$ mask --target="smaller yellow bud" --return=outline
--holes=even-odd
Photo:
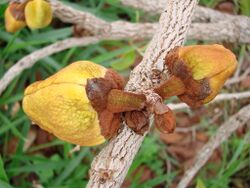
[[[34,29],[44,28],[50,24],[52,20],[52,10],[50,5],[47,1],[43,0],[33,0],[28,2],[25,8],[25,16],[26,22],[29,28]]]
[[[237,61],[235,55],[229,50],[220,45],[197,45],[193,46],[179,47],[173,50],[167,55],[166,59],[166,63],[168,67],[170,73],[172,77],[166,82],[155,88],[155,91],[164,98],[167,98],[171,96],[176,95],[184,102],[193,107],[210,102],[217,95],[227,79],[232,75],[235,70],[237,66]]]
[[[27,25],[26,24],[23,18],[22,13],[23,15],[22,5],[18,3],[11,3],[7,8],[5,11],[5,23],[6,31],[12,33],[14,33],[23,28]]]
[[[227,79],[232,75],[235,70],[237,66],[237,61],[235,55],[231,51],[220,45],[198,45],[194,46],[189,46],[180,48],[179,53],[179,59],[184,62],[184,63],[190,71],[193,79],[194,87],[189,87],[189,90],[196,88],[195,84],[199,84],[199,94],[196,96],[192,96],[193,91],[186,91],[187,95],[186,97],[184,93],[183,99],[187,98],[190,99],[194,98],[201,99],[201,103],[207,103],[214,99],[219,92],[222,87]]]

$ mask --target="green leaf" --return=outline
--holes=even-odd
[[[129,52],[134,51],[134,47],[132,46],[125,46],[125,47],[117,49],[118,50],[109,51],[111,52],[104,53],[94,58],[91,58],[91,62],[92,61],[96,63],[100,63],[106,61],[110,61],[112,59],[117,58],[117,56],[119,56]]]
[[[150,187],[154,187],[165,182],[168,177],[168,174],[166,174],[156,177],[155,178],[145,182],[142,187],[148,188]]]
[[[0,187],[3,188],[13,188],[10,184],[5,182],[1,180],[0,181]]]
[[[195,188],[206,188],[206,187],[202,179],[199,179],[198,178],[197,183]]]
[[[4,134],[4,133],[10,129],[13,130],[13,126],[16,132],[17,131],[15,127],[19,125],[25,120],[27,120],[27,117],[26,116],[22,116],[18,118],[10,123],[9,120],[4,117],[2,117],[4,122],[7,124],[2,124],[2,126],[0,128],[0,135]],[[1,119],[1,114],[0,117]]]
[[[70,175],[81,162],[84,156],[86,156],[89,151],[89,149],[88,148],[84,148],[78,155],[78,156],[72,159],[65,168],[64,170],[58,177],[54,182],[55,182],[55,185],[59,185]]]
[[[248,0],[239,0],[240,8],[242,14],[248,16],[250,16],[250,1]]]
[[[110,64],[110,66],[114,69],[118,71],[121,71],[129,68],[134,63],[136,55],[135,57],[135,51],[132,51],[128,53],[123,55],[122,57],[117,59]]]
[[[0,180],[5,181],[3,182],[8,182],[8,180],[9,182],[8,177],[5,171],[4,166],[4,165],[1,155],[0,156]],[[1,186],[1,182],[0,184]]]
[[[2,39],[4,41],[11,43],[11,44],[4,54],[6,56],[10,56],[12,52],[13,53],[14,53],[13,51],[9,51],[9,49],[13,47],[14,48],[19,44],[23,43],[24,41],[19,38],[16,38],[16,36],[13,40],[13,35],[10,34],[6,32],[0,30],[0,39]],[[58,70],[62,68],[62,67],[57,61],[50,57],[46,57],[41,60],[47,63],[52,66],[55,70]],[[35,48],[32,46],[29,45],[24,48],[27,52],[29,52],[30,53],[37,50],[37,48]],[[14,42],[11,41],[14,40]]]
[[[16,136],[23,140],[25,140],[25,139],[24,137],[14,125],[11,121],[11,120],[6,117],[5,115],[0,112],[0,120],[4,121],[3,122],[3,126],[5,126],[9,128],[10,130],[11,128],[12,133]]]
[[[63,161],[56,162],[54,161],[47,161],[47,162],[35,164],[31,164],[23,166],[13,167],[10,168],[6,171],[9,172],[23,173],[32,172],[37,172],[41,171],[60,169],[63,165],[64,167],[65,162]]]

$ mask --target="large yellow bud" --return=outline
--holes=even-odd
[[[23,108],[25,112],[30,118],[34,122],[43,129],[53,134],[63,140],[76,144],[84,146],[91,146],[100,144],[117,132],[120,121],[120,116],[111,112],[106,109],[107,95],[111,89],[122,89],[122,78],[116,73],[101,66],[88,61],[80,61],[71,64],[45,80],[36,82],[28,87],[25,91],[23,102]]]
[[[52,20],[52,9],[49,3],[45,0],[30,0],[25,7],[25,16],[26,22],[29,28],[34,29],[44,28],[50,24]]]
[[[24,17],[24,12],[23,14],[24,8],[25,7],[21,4],[17,3],[10,3],[6,10],[5,11],[5,23],[6,31],[12,33],[14,33],[21,29],[25,27],[26,25]]]
[[[220,45],[197,45],[193,46],[180,47],[175,49],[168,54],[166,58],[166,63],[168,67],[169,71],[171,75],[170,79],[165,83],[156,88],[155,91],[160,94],[163,98],[167,98],[171,96],[176,95],[184,102],[193,107],[210,102],[217,95],[227,79],[232,75],[235,70],[237,66],[237,61],[234,54],[229,50]]]

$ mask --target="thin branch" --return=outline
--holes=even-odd
[[[186,171],[183,177],[179,183],[177,187],[179,188],[183,188],[187,187],[198,171],[204,166],[211,156],[216,148],[220,146],[221,142],[222,143],[230,137],[236,130],[244,125],[250,118],[249,113],[250,109],[250,105],[247,105],[242,109],[234,115],[227,121],[222,125],[220,127],[217,131],[216,133],[209,141],[199,152],[197,155],[193,165]]]
[[[206,8],[199,7],[196,13],[196,18],[202,20],[208,20],[215,23],[193,23],[188,33],[188,39],[205,40],[234,42],[245,43],[250,43],[250,18],[243,16],[233,16],[221,13],[217,11]],[[142,39],[151,37],[157,28],[157,24],[145,23],[142,24],[138,23],[133,23],[122,21],[107,22],[89,13],[76,10],[72,8],[67,6],[60,2],[56,0],[51,1],[55,16],[65,22],[72,23],[79,25],[87,29],[95,34],[100,34],[104,36],[109,35],[110,31],[116,29],[118,34],[121,30],[122,31],[126,30],[128,34],[131,33],[131,37],[139,33],[138,39],[140,35]],[[141,6],[144,8],[150,8],[150,9],[158,11],[161,8],[161,12],[165,4],[165,0],[157,0],[160,2],[155,4],[155,1],[143,0],[123,0],[122,2],[133,3],[137,3],[135,7]],[[126,32],[121,32],[123,34]]]
[[[154,33],[158,27],[158,24],[154,23],[132,23],[125,21],[120,21],[108,22],[97,17],[87,12],[77,10],[62,3],[56,0],[52,0],[50,1],[54,11],[54,15],[60,19],[64,22],[69,23],[76,24],[88,30],[95,35],[100,35],[108,38],[112,32],[116,33],[117,38],[126,38],[147,39],[151,38]],[[208,23],[192,23],[187,36],[188,39],[203,40],[219,42],[236,42],[246,44],[250,44],[250,18],[243,16],[233,16],[225,14],[209,9],[200,7],[197,16],[200,20],[199,21],[205,20],[210,22],[211,20],[214,22]],[[148,8],[154,10],[162,9],[162,5],[164,5],[165,0],[157,0],[160,2],[155,4],[155,1],[143,0],[124,0],[123,3],[134,3],[135,7]]]
[[[43,48],[36,51],[24,57],[20,60],[7,71],[1,79],[0,82],[0,96],[5,89],[15,77],[16,77],[23,71],[31,67],[39,60],[45,57],[72,47],[79,46],[84,46],[98,42],[101,39],[97,37],[88,37],[84,38],[71,38],[60,41]]]
[[[248,25],[243,25],[245,24],[239,25],[232,21],[222,21],[215,23],[195,23],[191,24],[190,33],[189,31],[188,39],[204,40],[205,41],[226,42],[237,43],[250,44],[250,18],[249,21]]]
[[[197,5],[193,18],[193,22],[206,22],[201,24],[202,23],[191,24],[192,28],[195,28],[202,33],[194,33],[190,29],[190,37],[193,38],[200,37],[195,35],[197,34],[201,36],[202,40],[225,41],[232,42],[246,43],[244,41],[248,41],[249,44],[250,34],[250,18],[246,16],[238,16],[222,13],[218,11],[203,7]],[[120,0],[124,5],[129,6],[143,10],[153,14],[158,13],[158,14],[162,12],[166,0],[154,0],[156,1],[148,0]],[[216,38],[210,38],[206,37],[206,34],[209,34],[209,37],[211,37],[212,32]],[[223,35],[226,34],[226,36]]]
[[[211,104],[217,103],[222,101],[231,100],[238,100],[243,99],[250,98],[250,91],[246,91],[246,92],[233,93],[229,94],[220,94],[213,100],[209,103],[208,102],[209,106]],[[184,103],[180,103],[174,104],[172,103],[167,105],[173,110],[178,110],[189,109],[190,107]]]
[[[247,75],[245,76],[246,75],[241,75],[241,76],[229,79],[225,84],[225,86],[230,86],[230,85],[238,83],[246,79]]]
[[[246,16],[242,16],[232,15],[225,13],[220,12],[212,9],[200,6],[197,6],[196,8],[193,16],[192,19],[193,22],[214,22],[214,23],[222,21],[226,21],[226,19],[239,19],[246,18]],[[121,3],[126,6],[132,7],[138,9],[140,9],[152,15],[159,14],[163,12],[164,10],[164,4],[167,2],[164,0],[153,0],[155,1],[147,0],[121,0]]]
[[[237,77],[234,77],[228,80],[225,84],[226,86],[230,86],[232,84],[238,83],[244,80],[245,79],[246,79],[250,72],[250,67],[248,67],[244,72],[244,73]]]
[[[191,18],[194,8],[197,3],[195,0],[169,0],[166,4],[167,9],[162,14],[160,20],[160,27],[155,32],[155,34],[146,51],[142,62],[131,72],[130,79],[125,90],[137,92],[143,92],[147,95],[147,99],[152,104],[157,101],[159,96],[150,90],[155,84],[159,83],[160,79],[159,75],[164,69],[163,64],[164,58],[169,51],[176,46],[182,45],[189,25],[191,22]],[[117,137],[113,138],[94,160],[92,163],[90,173],[90,179],[87,187],[120,187],[135,156],[145,136],[138,136],[125,125],[124,125]]]
[[[62,2],[55,0],[51,0],[50,3],[53,9],[53,14],[62,21],[68,23],[79,24],[77,25],[81,26],[90,31],[94,33],[92,34],[100,34],[101,32],[105,32],[109,30],[109,23],[87,12],[80,11],[69,6],[64,5]]]

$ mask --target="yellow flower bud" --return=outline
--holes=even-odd
[[[180,58],[186,63],[187,67],[191,70],[193,79],[197,81],[206,80],[208,81],[210,90],[211,91],[209,95],[205,97],[202,101],[204,103],[208,103],[217,95],[227,79],[233,74],[237,66],[237,61],[235,55],[229,50],[225,48],[221,45],[206,45],[200,46],[193,46],[185,47],[180,49],[179,54]]]
[[[51,23],[52,19],[52,10],[50,5],[47,1],[43,0],[31,0],[33,1],[29,1],[25,7],[25,16],[26,22],[29,28],[33,29],[37,29],[42,28],[47,26]]]
[[[26,26],[26,24],[24,20],[23,13],[23,8],[21,4],[17,3],[11,3],[7,8],[5,11],[5,23],[6,31],[12,33],[14,33]]]
[[[193,46],[180,47],[175,49],[168,54],[166,58],[166,63],[168,67],[169,71],[172,76],[166,83],[164,83],[155,89],[156,92],[160,94],[164,98],[169,97],[169,93],[171,93],[171,96],[176,95],[184,102],[193,107],[210,102],[217,95],[227,79],[232,75],[235,70],[237,66],[237,61],[234,54],[229,50],[220,45],[197,45]]]
[[[88,61],[82,61],[71,64],[45,80],[36,82],[28,87],[25,91],[23,102],[23,108],[25,112],[30,118],[34,122],[43,129],[54,134],[61,139],[78,145],[89,146],[101,144],[118,130],[117,126],[119,125],[120,116],[115,115],[105,110],[105,92],[108,93],[110,89],[115,88],[121,89],[119,84],[119,76],[107,69],[101,66]],[[105,87],[103,91],[95,84],[99,81],[104,81],[101,87]],[[118,81],[112,82],[111,79],[117,77]],[[103,127],[99,126],[102,122]],[[96,88],[98,92],[94,93]],[[91,99],[92,95],[95,98]],[[88,86],[90,82],[92,85]],[[102,121],[106,121],[103,124]]]

